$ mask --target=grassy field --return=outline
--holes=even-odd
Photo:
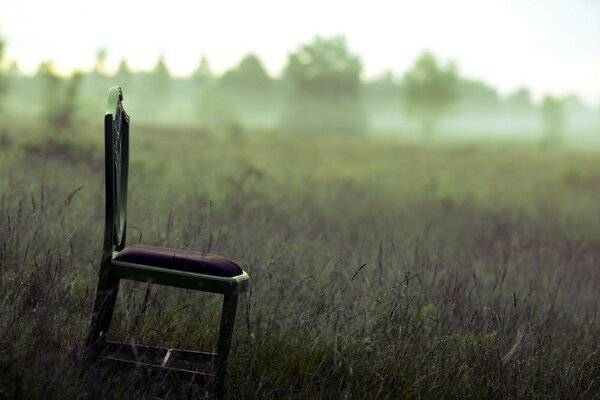
[[[254,132],[233,136],[180,129],[144,128],[133,124],[128,241],[216,252],[238,260],[251,275],[252,289],[241,298],[229,371],[229,397],[246,399],[549,398],[600,398],[600,186],[599,149],[541,149],[535,144],[502,142],[430,142],[353,139],[301,139],[270,132]],[[35,125],[1,130],[0,145],[0,397],[26,399],[184,397],[190,389],[183,383],[150,382],[109,373],[99,379],[82,372],[81,351],[89,322],[101,248],[103,213],[103,167],[100,126],[85,128],[73,137],[47,134]],[[210,350],[214,347],[218,316],[218,297],[143,284],[125,283],[110,337],[143,343]]]

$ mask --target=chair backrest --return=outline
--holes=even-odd
[[[129,154],[129,123],[130,119],[123,107],[123,95],[121,87],[115,86],[110,88],[104,121],[105,133],[105,193],[106,197],[105,210],[104,252],[120,251],[125,247],[126,225]]]

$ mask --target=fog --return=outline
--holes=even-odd
[[[510,93],[502,93],[488,83],[462,75],[459,62],[441,60],[432,52],[423,52],[408,71],[389,71],[372,78],[365,78],[363,71],[365,63],[348,45],[343,36],[317,37],[289,51],[286,67],[277,75],[269,74],[258,53],[240,54],[240,62],[221,73],[213,72],[209,57],[201,56],[194,72],[187,76],[173,76],[165,57],[160,56],[151,70],[132,70],[126,59],[121,60],[117,70],[106,68],[106,61],[111,49],[98,50],[94,67],[67,75],[57,73],[54,59],[41,63],[35,75],[21,72],[15,60],[2,73],[2,113],[7,120],[52,125],[57,131],[75,129],[77,125],[95,123],[103,107],[107,88],[116,84],[123,87],[128,108],[138,124],[168,126],[227,132],[275,131],[294,134],[325,136],[330,135],[422,139],[427,140],[482,139],[544,141],[553,130],[553,143],[596,143],[600,135],[600,111],[597,105],[586,104],[576,95],[549,95],[537,100],[525,85]],[[544,100],[551,101],[553,109],[544,110]]]

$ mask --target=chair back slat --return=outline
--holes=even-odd
[[[128,175],[129,155],[129,125],[130,119],[123,107],[123,94],[120,86],[110,87],[104,123],[105,127],[105,178],[106,212],[104,246],[104,252],[121,251],[125,245],[127,208]]]

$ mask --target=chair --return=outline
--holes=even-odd
[[[154,373],[173,373],[190,382],[208,384],[216,390],[217,397],[222,398],[225,390],[226,365],[231,343],[239,293],[246,291],[249,284],[249,276],[233,261],[221,256],[193,251],[172,249],[141,245],[126,246],[127,200],[129,153],[129,131],[130,119],[123,107],[123,95],[120,87],[111,87],[109,93],[106,114],[104,119],[105,159],[105,226],[103,250],[100,265],[99,276],[91,324],[86,344],[86,354],[89,360],[104,360],[125,367],[140,367]],[[175,287],[222,294],[223,302],[217,349],[217,353],[212,353],[136,345],[107,341],[106,336],[109,329],[121,279],[148,282]],[[193,371],[172,366],[176,360],[204,363],[212,367],[212,372]],[[140,355],[157,358],[155,362],[140,362]]]

